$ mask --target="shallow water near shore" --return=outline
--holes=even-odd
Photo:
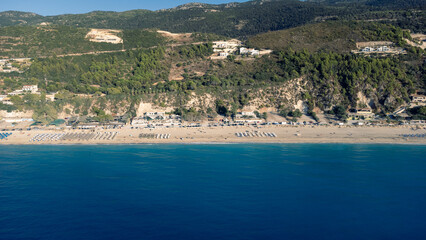
[[[0,239],[346,239],[424,239],[426,235],[426,157],[426,145],[322,144],[166,144],[162,145],[18,146],[0,146]]]

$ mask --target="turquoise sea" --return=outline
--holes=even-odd
[[[0,146],[0,240],[42,239],[248,239],[426,239],[426,146],[418,145],[309,144],[257,144],[195,145],[115,145],[93,146]]]

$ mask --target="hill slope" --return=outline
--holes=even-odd
[[[145,48],[160,45],[165,40],[159,34],[154,31],[140,30],[130,30],[118,31],[117,35],[123,39],[124,44],[115,44],[100,42],[92,42],[85,37],[90,30],[86,28],[78,28],[67,26],[12,26],[0,28],[0,58],[35,57],[61,55],[65,54],[82,53],[98,51],[109,51],[135,48],[140,47]]]
[[[312,24],[294,28],[266,33],[251,37],[248,41],[248,45],[259,48],[269,48],[275,50],[282,50],[290,48],[294,50],[299,50],[306,49],[310,51],[318,51],[323,50],[343,53],[356,49],[356,42],[365,41],[392,41],[398,44],[404,34],[402,30],[391,25],[375,23],[367,23],[348,21],[350,22],[332,21],[322,23]]]

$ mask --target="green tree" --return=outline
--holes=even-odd
[[[336,117],[340,120],[346,120],[348,115],[347,116],[346,108],[344,106],[340,105],[336,106],[334,106],[332,110],[332,111]]]
[[[290,111],[288,115],[289,116],[296,118],[300,118],[302,115],[302,113],[299,109],[295,109],[297,110]]]

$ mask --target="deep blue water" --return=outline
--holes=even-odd
[[[402,145],[299,144],[240,144],[236,145],[154,145],[90,146],[0,146],[0,239],[203,239],[426,239],[426,146]]]

